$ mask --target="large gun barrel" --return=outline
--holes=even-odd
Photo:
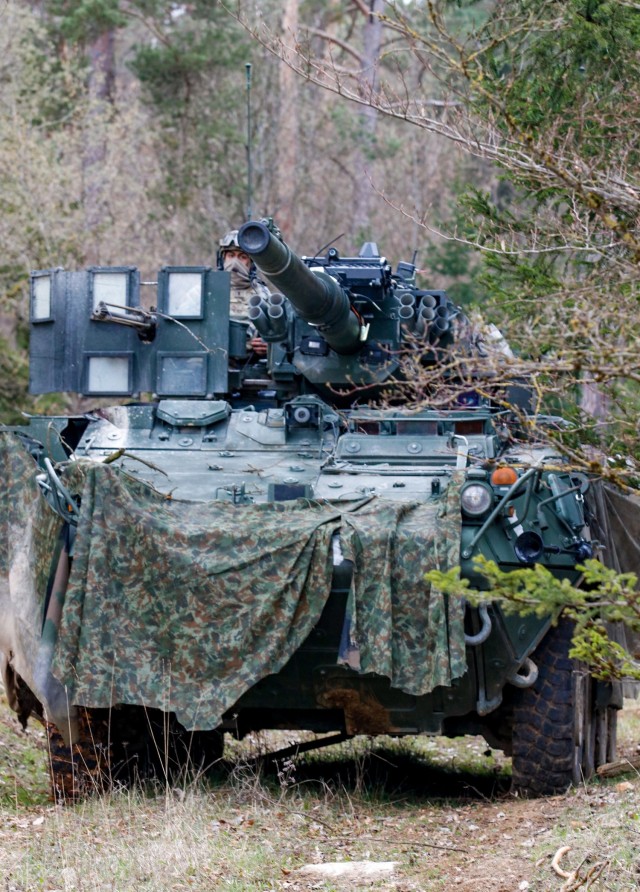
[[[251,221],[242,226],[238,233],[238,243],[242,251],[251,257],[261,272],[285,295],[300,317],[310,325],[316,328],[330,346],[339,354],[352,354],[358,351],[362,345],[360,320],[353,310],[346,292],[332,277],[323,271],[312,272],[301,259],[294,254],[287,245],[274,236],[263,223]]]

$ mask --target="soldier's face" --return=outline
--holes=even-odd
[[[249,256],[238,248],[232,248],[225,251],[223,255],[223,266],[225,270],[230,269],[237,268],[235,261],[240,262],[249,272],[251,261]]]

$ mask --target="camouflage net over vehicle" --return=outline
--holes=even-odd
[[[138,704],[173,712],[186,729],[216,728],[223,714],[257,681],[282,667],[313,630],[329,596],[333,569],[333,537],[339,530],[343,555],[354,562],[353,606],[362,670],[389,677],[392,685],[417,696],[462,675],[466,669],[462,602],[449,600],[426,584],[424,574],[431,568],[446,568],[459,563],[460,526],[459,497],[461,478],[457,473],[440,501],[402,503],[378,498],[342,504],[304,500],[253,505],[173,500],[110,465],[81,461],[71,464],[63,477],[68,490],[82,494],[72,567],[53,654],[52,673],[65,687],[70,704],[105,708],[117,703]],[[11,590],[11,607],[19,609],[22,593]],[[22,447],[3,438],[10,452]],[[43,606],[43,588],[34,586],[38,599]]]
[[[10,432],[0,431],[0,472],[2,479],[0,490],[0,668],[9,704],[26,723],[30,710],[21,708],[21,681],[44,702],[49,712],[66,712],[66,700],[63,689],[48,673],[51,654],[43,655],[41,638],[46,595],[63,523],[44,498],[36,479],[38,468],[20,440]]]

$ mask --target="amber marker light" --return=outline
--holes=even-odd
[[[496,486],[506,486],[514,484],[518,479],[518,475],[515,469],[508,466],[496,468],[491,475],[491,483]]]

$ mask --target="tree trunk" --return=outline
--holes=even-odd
[[[611,407],[609,398],[602,388],[587,374],[581,378],[581,386],[580,407],[582,411],[593,418],[595,422],[604,425],[609,417]],[[601,439],[605,437],[603,428]]]
[[[293,232],[296,213],[296,190],[297,182],[296,173],[298,158],[298,75],[287,65],[281,65],[279,71],[279,89],[280,95],[278,137],[279,146],[275,185],[277,216],[278,222],[285,234]],[[284,43],[294,40],[298,27],[298,0],[285,0],[282,22],[282,34]]]
[[[359,130],[359,142],[354,161],[355,188],[354,193],[354,226],[356,237],[361,240],[370,238],[370,212],[372,188],[367,171],[368,162],[374,153],[377,121],[377,111],[373,105],[364,105],[358,113],[360,123]],[[376,14],[382,11],[382,0],[369,0],[370,13],[367,17],[363,32],[363,55],[361,69],[360,91],[365,101],[374,97],[378,87],[378,66],[382,36],[382,21]]]
[[[97,264],[105,260],[101,257],[100,240],[100,232],[107,210],[106,178],[103,173],[107,153],[104,132],[105,115],[113,99],[115,84],[115,35],[113,30],[107,30],[98,36],[89,46],[87,52],[90,66],[88,84],[88,106],[82,167],[83,171],[83,201],[86,229],[86,240],[85,263]]]

